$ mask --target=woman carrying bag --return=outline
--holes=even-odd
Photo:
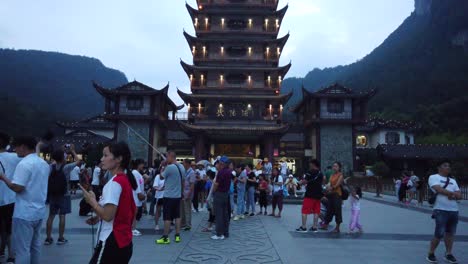
[[[97,215],[87,220],[87,224],[94,225],[99,223],[97,242],[90,264],[110,263],[115,264],[123,264],[129,263],[133,252],[132,235],[132,223],[136,212],[136,208],[133,196],[133,190],[136,190],[137,186],[136,180],[129,168],[131,159],[131,154],[128,145],[123,142],[113,143],[103,149],[103,156],[101,160],[103,169],[110,171],[114,175],[104,186],[102,195],[98,203],[94,193],[81,187],[85,199],[90,205]]]

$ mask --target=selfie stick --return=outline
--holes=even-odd
[[[132,128],[125,122],[121,120],[119,121],[123,124],[130,130],[135,134],[145,143],[149,146],[160,155],[165,161],[166,159],[166,158],[164,154],[162,153],[157,149],[143,137],[137,132]]]
[[[95,237],[94,226],[92,223],[91,227],[92,235],[92,254],[94,254],[94,249]],[[94,217],[94,212],[92,209],[91,214],[91,219],[95,218]]]

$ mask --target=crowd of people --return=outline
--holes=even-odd
[[[98,229],[94,252],[89,263],[129,263],[133,253],[133,237],[143,235],[136,227],[143,214],[147,214],[154,218],[154,230],[159,231],[162,223],[162,236],[154,241],[158,245],[169,245],[172,238],[175,243],[181,243],[181,231],[192,231],[192,214],[206,211],[209,217],[206,226],[200,231],[212,233],[211,240],[222,240],[230,238],[230,221],[239,221],[240,226],[246,218],[268,215],[277,218],[282,218],[284,197],[291,195],[297,198],[299,190],[304,190],[301,212],[301,224],[296,232],[316,232],[330,229],[333,218],[335,223],[332,233],[341,233],[343,203],[348,199],[350,206],[349,233],[363,232],[360,217],[362,192],[359,186],[349,186],[342,172],[341,162],[336,162],[323,173],[319,161],[314,159],[309,161],[306,173],[300,179],[290,175],[285,159],[275,166],[266,158],[254,164],[235,164],[226,156],[220,156],[211,162],[205,161],[194,162],[188,159],[178,162],[175,152],[167,152],[164,159],[147,168],[146,161],[139,159],[133,160],[129,146],[123,142],[111,143],[105,146],[99,163],[92,168],[87,167],[76,153],[73,145],[67,145],[51,154],[49,163],[39,156],[42,142],[37,142],[33,137],[17,137],[11,142],[9,135],[0,133],[0,225],[1,237],[0,254],[4,257],[7,248],[7,263],[40,263],[41,245],[53,245],[52,226],[56,215],[59,215],[59,227],[56,245],[62,245],[68,242],[65,236],[66,215],[71,213],[71,197],[80,189],[84,197],[80,204],[80,215],[88,215],[87,224],[98,225]],[[428,184],[434,194],[432,201],[436,226],[427,258],[428,262],[436,262],[435,251],[441,239],[445,239],[446,250],[445,259],[451,263],[457,263],[452,253],[453,241],[458,221],[458,206],[456,200],[461,199],[460,190],[455,180],[450,177],[450,163],[445,161],[438,164],[438,173],[429,177]],[[423,183],[414,174],[405,172],[399,184],[398,197],[404,190],[414,194]],[[47,205],[49,210],[46,226],[46,239],[41,241],[42,222],[46,215]],[[313,219],[309,230],[306,219],[311,215]],[[170,237],[172,228],[174,235]]]

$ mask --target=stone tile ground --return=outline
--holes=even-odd
[[[334,236],[326,233],[310,234],[300,234],[293,231],[300,223],[300,205],[286,205],[281,219],[264,216],[257,216],[241,221],[232,223],[229,239],[224,241],[211,241],[208,234],[199,232],[205,223],[207,212],[194,214],[192,232],[182,232],[182,243],[166,245],[155,245],[154,240],[162,234],[153,231],[153,221],[145,216],[139,225],[144,236],[134,238],[134,252],[131,263],[253,263],[281,263],[302,264],[318,262],[327,263],[424,263],[428,245],[428,240],[431,236],[434,224],[429,214],[376,202],[364,200],[362,204],[362,222],[366,232],[361,236],[350,236],[345,234]],[[85,218],[77,216],[78,201],[73,202],[73,214],[68,218],[66,235],[70,242],[68,245],[60,246],[55,245],[43,247],[42,263],[87,263],[91,255],[92,240],[91,229],[84,224]],[[460,221],[454,252],[460,263],[468,263],[468,223]],[[346,203],[343,213],[344,224],[342,230],[346,233],[349,217],[349,207]],[[444,250],[442,244],[437,253],[441,264]],[[462,210],[466,210],[467,206],[461,206]]]

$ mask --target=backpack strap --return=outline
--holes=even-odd
[[[184,181],[184,179],[180,169],[177,163],[173,164],[176,166],[179,172],[181,180],[181,198],[183,197]]]

